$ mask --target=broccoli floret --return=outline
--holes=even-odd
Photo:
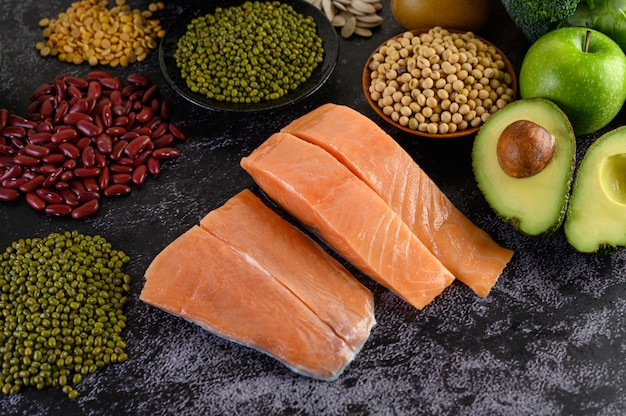
[[[542,1],[532,0],[501,0],[508,13],[530,42],[533,42],[553,28],[560,22],[574,13],[580,1],[585,0],[546,0]]]

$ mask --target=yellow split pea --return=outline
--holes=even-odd
[[[59,14],[57,19],[43,18],[39,21],[45,41],[37,42],[36,47],[42,56],[55,56],[61,61],[77,64],[87,62],[91,65],[125,66],[145,59],[149,51],[157,47],[157,40],[166,35],[158,19],[152,19],[153,13],[165,9],[164,2],[151,3],[146,10],[133,9],[123,0],[115,0],[115,7],[108,9],[108,0],[84,0],[73,4],[64,12]]]

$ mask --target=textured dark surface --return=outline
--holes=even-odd
[[[568,246],[561,231],[539,242],[521,236],[500,221],[486,205],[472,177],[470,154],[472,138],[450,141],[414,139],[388,127],[368,107],[360,89],[360,72],[373,47],[402,30],[393,20],[386,0],[383,27],[370,39],[356,38],[341,40],[338,67],[326,86],[298,105],[272,113],[229,116],[195,108],[171,91],[160,72],[156,52],[143,62],[114,73],[143,72],[151,77],[174,107],[173,118],[187,132],[188,140],[178,145],[183,156],[165,165],[161,174],[121,199],[107,199],[96,216],[80,221],[46,216],[29,208],[24,201],[0,204],[0,248],[22,237],[44,236],[51,232],[75,229],[88,234],[100,234],[133,258],[126,270],[134,278],[127,313],[130,322],[122,337],[127,341],[128,362],[106,367],[79,384],[80,397],[72,402],[55,387],[40,391],[28,389],[16,396],[0,396],[0,414],[94,415],[142,414],[161,415],[235,414],[362,415],[473,415],[624,414],[626,410],[626,318],[626,251],[604,256],[578,254]],[[356,276],[375,293],[377,323],[365,347],[336,382],[321,382],[298,376],[265,355],[213,336],[199,327],[142,303],[138,298],[147,264],[164,246],[240,190],[254,185],[239,165],[239,159],[288,122],[327,101],[349,105],[373,118],[395,137],[464,213],[501,243],[517,252],[487,300],[478,298],[466,287],[456,282],[421,313],[360,274]],[[54,17],[69,6],[69,1],[0,0],[0,41],[4,50],[0,78],[0,106],[24,115],[32,90],[63,72],[83,76],[91,69],[39,57],[34,45],[41,37],[37,22],[41,17]],[[527,44],[506,18],[499,14],[482,34],[502,49],[518,68]],[[164,26],[185,6],[170,4],[161,15]],[[593,137],[580,138],[579,157]],[[129,1],[132,6],[145,10],[148,1]],[[611,127],[622,124],[626,119],[622,113]]]

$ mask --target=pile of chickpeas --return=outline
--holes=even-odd
[[[369,90],[371,98],[391,120],[409,129],[431,134],[446,134],[480,126],[492,114],[512,101],[515,95],[512,85],[512,75],[506,71],[504,59],[494,46],[487,44],[470,32],[459,33],[436,27],[418,35],[408,31],[385,43],[373,54],[369,64],[371,79]]]

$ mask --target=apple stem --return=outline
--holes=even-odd
[[[588,31],[587,29],[586,34],[584,46],[584,52],[587,53],[588,51],[590,40],[590,38],[592,33],[589,29]]]

